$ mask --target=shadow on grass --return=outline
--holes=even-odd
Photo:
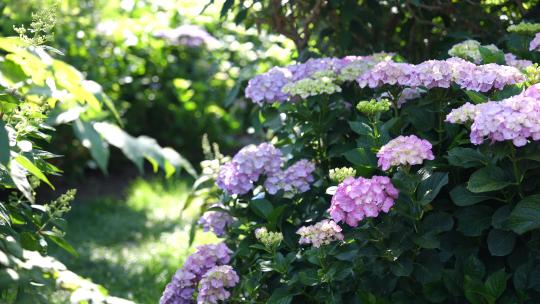
[[[188,244],[189,227],[191,219],[180,219],[181,201],[187,189],[187,182],[165,183],[158,181],[150,182],[138,180],[131,187],[125,200],[98,198],[83,202],[75,202],[67,218],[69,224],[66,238],[79,254],[76,258],[57,248],[51,248],[51,252],[71,270],[105,287],[111,295],[127,298],[139,303],[157,303],[166,284],[174,273],[182,264],[189,251]],[[198,242],[215,241],[214,237],[201,233],[197,233]],[[193,216],[194,212],[187,212],[186,216]]]

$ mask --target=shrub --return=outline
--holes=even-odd
[[[529,62],[511,68],[517,57],[507,56],[499,49],[469,42],[458,53],[478,64],[454,57],[444,60],[429,60],[416,64],[401,62],[398,56],[386,55],[311,59],[304,63],[275,68],[250,80],[245,94],[260,106],[256,128],[266,134],[268,142],[243,148],[230,160],[213,162],[221,165],[218,174],[203,176],[193,188],[200,193],[205,190],[208,211],[228,213],[235,221],[226,225],[226,243],[234,251],[231,262],[240,279],[228,301],[234,303],[535,303],[540,300],[538,245],[540,214],[539,162],[540,148],[540,84],[534,84],[536,66]],[[522,49],[521,54],[537,56]],[[528,33],[525,39],[531,40],[535,36]]]

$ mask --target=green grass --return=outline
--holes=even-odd
[[[147,181],[140,179],[133,183],[127,192],[126,199],[97,198],[87,201],[75,202],[67,218],[69,225],[66,238],[79,253],[79,257],[74,257],[56,248],[51,248],[52,253],[71,270],[105,287],[111,295],[126,298],[139,303],[157,303],[165,285],[193,248],[188,248],[190,224],[196,213],[197,203],[180,215],[183,201],[189,190],[189,184],[185,181]],[[218,241],[213,234],[198,231],[195,238],[195,244],[210,243]]]

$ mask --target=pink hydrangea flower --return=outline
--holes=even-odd
[[[513,54],[511,53],[507,53],[503,56],[505,57],[505,61],[508,66],[514,67],[521,70],[533,65],[532,61],[519,59]]]
[[[536,33],[534,38],[530,41],[529,50],[531,51],[535,50],[536,51],[540,51],[540,32],[538,33]]]
[[[359,221],[363,220],[366,217],[377,217],[381,211],[387,213],[394,204],[395,199],[397,199],[399,192],[392,184],[390,178],[383,176],[375,176],[370,179],[360,177],[356,178],[349,177],[339,184],[334,195],[333,195],[329,212],[333,220],[338,223],[342,221],[353,227],[357,226]]]
[[[382,147],[377,154],[379,167],[386,171],[392,167],[403,165],[413,165],[420,164],[425,160],[433,160],[434,156],[432,152],[432,146],[430,142],[419,138],[414,135],[408,136],[400,136],[392,140]]]
[[[342,229],[337,223],[332,220],[323,220],[313,225],[301,227],[296,233],[300,235],[299,244],[311,244],[318,249],[321,245],[326,245],[338,240],[341,241],[345,238],[342,233]]]

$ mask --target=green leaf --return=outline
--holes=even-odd
[[[256,200],[252,200],[249,204],[250,208],[254,211],[254,213],[261,217],[265,219],[269,219],[269,218],[272,213],[274,209],[272,205],[268,200],[264,199],[258,199]]]
[[[473,278],[465,274],[464,281],[464,293],[466,298],[469,302],[467,303],[476,304],[482,304],[484,303],[483,299],[487,296],[487,292],[484,285],[481,281],[476,278]]]
[[[349,161],[356,166],[371,168],[375,168],[377,165],[377,160],[376,155],[372,152],[364,148],[356,148],[351,150],[344,153],[345,158]]]
[[[477,206],[466,207],[460,208],[455,214],[458,220],[458,230],[466,236],[480,236],[484,230],[488,228],[491,224],[491,215],[493,210],[490,207],[482,205],[475,205]]]
[[[421,284],[425,284],[437,281],[441,278],[442,274],[443,266],[440,260],[438,255],[435,250],[425,250],[420,253],[415,261],[414,266],[414,270],[413,275]]]
[[[395,261],[392,262],[390,268],[393,274],[399,277],[409,277],[413,270],[413,264],[412,260],[408,258],[403,258],[401,257]]]
[[[509,217],[507,221],[506,226],[511,229],[518,234],[522,234],[528,231],[540,228],[540,194],[539,194],[526,197],[519,202],[513,210]]]
[[[510,205],[505,205],[496,210],[492,217],[492,225],[494,228],[501,229],[506,228],[506,222],[510,215],[512,210],[512,206]]]
[[[78,257],[78,253],[76,251],[62,236],[55,232],[51,231],[44,231],[41,233],[60,247],[65,250],[72,255],[76,257]]]
[[[451,165],[464,168],[468,168],[484,166],[489,163],[489,159],[479,151],[477,149],[456,147],[450,150],[447,157],[448,161]]]
[[[504,65],[506,61],[505,60],[504,53],[500,50],[493,50],[484,46],[479,46],[479,48],[478,49],[482,57],[482,63],[485,64],[494,63]]]
[[[32,203],[36,202],[33,194],[33,190],[27,178],[25,169],[17,162],[10,162],[10,176],[17,189]]]
[[[502,268],[488,277],[485,283],[485,289],[488,294],[496,300],[503,294],[506,289],[509,276]]]
[[[431,232],[437,234],[442,232],[449,231],[453,228],[454,224],[453,217],[449,213],[443,212],[435,211],[429,213],[422,221],[421,226],[422,230],[426,232]]]
[[[513,232],[496,229],[492,229],[489,233],[487,239],[488,248],[490,252],[493,256],[506,256],[512,252],[515,245],[516,240],[516,236]]]
[[[512,184],[511,180],[508,177],[505,173],[503,169],[493,166],[489,166],[478,170],[472,174],[468,182],[467,189],[474,193],[479,193],[499,190],[504,188]]]
[[[266,303],[269,304],[288,304],[292,302],[293,294],[290,294],[287,288],[278,288],[273,291],[273,292],[269,299],[268,299]]]
[[[373,132],[372,128],[366,123],[361,121],[350,121],[348,122],[351,129],[352,130],[359,135],[372,136]]]
[[[10,158],[10,152],[9,137],[6,129],[5,128],[5,124],[1,119],[0,121],[0,164],[4,165],[6,167],[8,166]]]
[[[300,271],[298,274],[299,281],[304,285],[309,286],[313,286],[318,284],[319,282],[319,278],[316,270],[314,269],[306,269],[308,270]]]
[[[470,191],[463,185],[459,185],[452,189],[449,194],[451,198],[455,205],[460,206],[471,206],[483,201],[489,200],[491,197],[481,194],[474,193]]]
[[[432,202],[436,197],[444,185],[445,186],[448,182],[448,173],[444,172],[437,172],[433,173],[427,173],[423,175],[417,191],[418,200],[422,205],[426,205]]]
[[[235,0],[226,0],[223,5],[220,12],[220,16],[223,17],[225,16],[234,4],[235,2]]]
[[[465,91],[466,94],[474,104],[480,104],[488,101],[489,98],[483,94],[473,91]]]
[[[92,157],[96,162],[102,171],[103,173],[107,173],[107,169],[109,158],[109,150],[107,144],[102,139],[98,132],[93,128],[92,124],[76,119],[73,124],[74,133],[81,142],[82,145],[90,151]]]
[[[463,270],[464,274],[473,278],[480,279],[484,278],[485,272],[485,267],[481,261],[477,258],[476,257],[471,255],[467,260],[464,265],[464,269]]]
[[[40,169],[24,156],[22,155],[18,155],[15,157],[15,161],[21,165],[22,167],[48,185],[53,189],[55,189],[54,187]]]

